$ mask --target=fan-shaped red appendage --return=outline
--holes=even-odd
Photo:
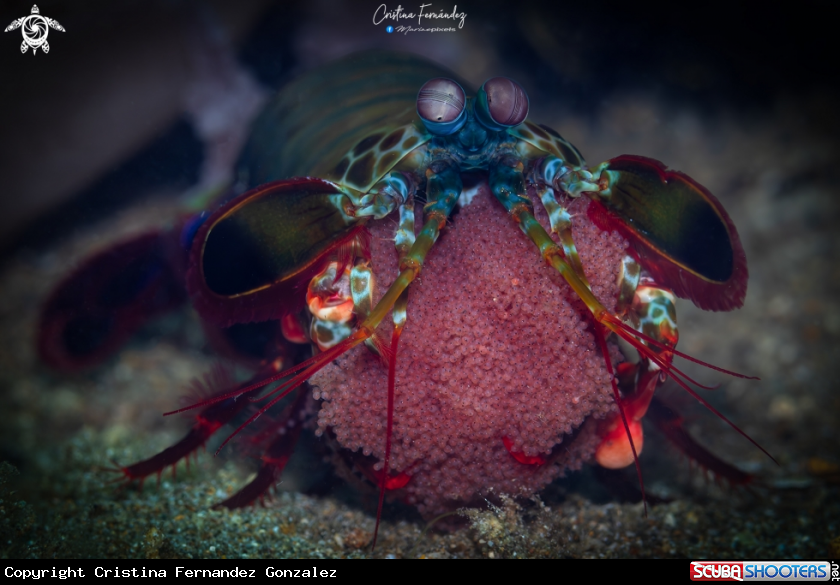
[[[212,291],[204,280],[202,256],[209,231],[233,208],[241,204],[243,198],[260,194],[256,191],[270,191],[274,194],[288,194],[338,192],[333,184],[320,179],[304,177],[275,182],[263,185],[229,202],[214,212],[202,225],[195,236],[189,258],[189,268],[186,275],[186,287],[196,309],[204,319],[221,327],[229,327],[235,324],[279,319],[288,314],[302,309],[305,304],[305,290],[311,279],[325,268],[327,263],[337,258],[341,261],[349,257],[351,248],[355,254],[361,256],[369,255],[369,237],[364,225],[356,225],[334,241],[301,271],[286,279],[252,291],[230,296],[219,295]]]
[[[319,260],[293,278],[261,290],[235,297],[223,297],[212,292],[205,284],[197,261],[194,257],[198,254],[195,247],[191,255],[190,267],[187,273],[187,288],[196,309],[203,318],[214,324],[224,328],[243,323],[280,319],[286,315],[301,310],[305,305],[305,290],[312,278],[323,271],[334,255],[342,255],[341,249],[354,246],[357,241],[366,239],[366,229],[362,226],[357,226],[325,252]]]
[[[735,226],[720,201],[704,187],[683,173],[667,169],[664,164],[656,160],[634,155],[622,155],[609,161],[623,161],[642,165],[655,171],[663,182],[677,181],[688,184],[699,193],[716,211],[726,226],[733,254],[732,275],[724,282],[718,282],[707,279],[678,264],[663,251],[659,249],[598,200],[593,199],[587,210],[588,217],[602,230],[617,231],[630,241],[634,254],[642,265],[658,283],[673,290],[678,297],[689,299],[701,309],[715,311],[728,311],[743,306],[747,288],[748,274],[746,256]]]

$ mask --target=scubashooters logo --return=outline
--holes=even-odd
[[[794,581],[799,582],[836,580],[829,562],[825,561],[692,561],[690,568],[690,580],[695,581]],[[837,566],[833,563],[835,572]]]
[[[378,25],[386,21],[393,21],[394,25],[388,24],[385,28],[387,33],[399,32],[405,34],[412,32],[454,32],[463,28],[467,14],[463,12],[458,12],[457,5],[448,11],[444,9],[436,11],[432,8],[433,4],[421,4],[417,12],[408,12],[399,4],[396,9],[389,10],[385,4],[381,4],[376,10],[373,16],[373,24]],[[401,20],[405,24],[400,24]]]
[[[30,15],[14,20],[10,25],[6,27],[4,32],[9,32],[21,28],[23,37],[23,41],[20,47],[22,53],[26,53],[29,48],[32,48],[33,56],[40,47],[45,54],[49,52],[50,47],[47,41],[48,32],[50,28],[65,33],[65,29],[55,20],[41,15],[37,5],[33,5]]]

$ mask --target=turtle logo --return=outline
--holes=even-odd
[[[20,48],[22,53],[26,53],[27,49],[31,47],[34,55],[39,47],[45,53],[49,53],[49,46],[47,39],[49,27],[65,33],[65,30],[57,21],[40,15],[37,5],[33,5],[30,15],[15,20],[6,28],[4,32],[8,32],[18,28],[22,28],[23,41]]]

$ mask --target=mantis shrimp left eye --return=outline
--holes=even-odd
[[[429,132],[436,135],[443,136],[452,134],[461,129],[467,119],[466,106],[466,96],[462,87],[456,81],[446,78],[436,78],[429,81],[422,86],[417,97],[417,112]]]

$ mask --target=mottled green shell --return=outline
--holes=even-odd
[[[249,188],[271,181],[297,176],[310,176],[324,178],[361,193],[366,192],[412,150],[432,138],[420,124],[416,114],[416,96],[421,86],[433,77],[455,77],[451,72],[413,55],[389,52],[368,52],[351,56],[318,69],[293,81],[281,91],[257,120],[239,163],[239,170]]]
[[[527,120],[523,124],[507,131],[513,136],[529,144],[539,150],[556,156],[572,167],[582,167],[585,163],[584,159],[576,147],[566,140],[557,132],[545,125],[539,125]]]

